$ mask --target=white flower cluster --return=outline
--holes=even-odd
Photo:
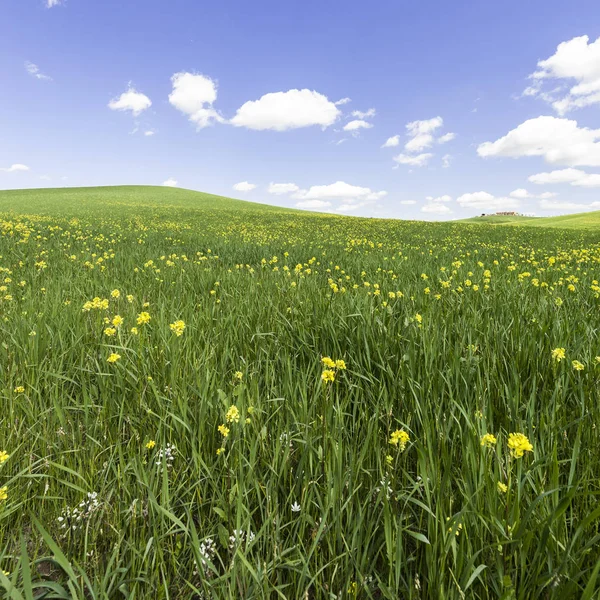
[[[229,548],[233,550],[238,546],[242,544],[246,540],[248,544],[252,543],[255,538],[255,534],[250,530],[247,535],[243,530],[238,530],[234,529],[232,534],[229,538]]]
[[[171,444],[167,444],[165,447],[160,449],[157,454],[156,461],[156,465],[161,473],[164,468],[168,470],[171,468],[177,451],[175,446]]]
[[[216,545],[212,538],[208,538],[199,545],[199,551],[201,563],[202,572],[210,577],[211,573],[210,570],[207,574],[207,567],[209,562],[212,562],[216,554]],[[196,562],[196,567],[195,574],[198,575],[199,573],[198,569],[198,565]]]
[[[65,507],[57,520],[60,524],[61,529],[69,529],[74,531],[83,526],[85,521],[87,520],[99,509],[100,505],[97,492],[90,492],[80,503],[77,507],[73,508],[69,506]]]

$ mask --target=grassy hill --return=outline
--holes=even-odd
[[[99,212],[110,214],[111,209],[118,209],[121,214],[133,208],[137,214],[145,207],[149,210],[156,208],[165,209],[177,209],[178,215],[185,216],[185,210],[212,209],[218,208],[239,211],[257,210],[295,212],[288,209],[250,202],[191,190],[161,186],[104,186],[99,187],[50,188],[44,189],[27,189],[0,191],[0,211],[9,211],[23,214],[32,212],[48,215],[87,215]]]
[[[575,229],[582,228],[590,228],[588,229],[600,228],[600,211],[594,211],[592,212],[580,213],[550,217],[503,216],[499,215],[491,215],[483,217],[475,217],[459,221],[460,222],[507,225],[524,225],[538,227],[548,227],[571,228]]]

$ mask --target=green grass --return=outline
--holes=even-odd
[[[600,531],[600,342],[599,240],[594,230],[360,219],[276,209],[183,190],[127,187],[0,192],[0,450],[9,454],[0,471],[0,587],[6,598],[186,599],[191,598],[361,598],[597,599]],[[507,445],[511,432],[527,435],[533,449],[517,459]],[[324,383],[322,357],[345,361],[346,368],[333,368],[334,382]],[[389,444],[397,430],[409,435],[405,446]],[[498,442],[485,449],[479,440],[490,432]],[[554,348],[565,348],[564,360],[553,359]],[[172,461],[160,455],[174,446]]]
[[[481,217],[473,217],[460,222],[512,225],[522,225],[540,227],[556,227],[566,229],[596,229],[600,228],[600,211],[594,211],[592,212],[580,213],[550,217],[537,217],[492,215]]]

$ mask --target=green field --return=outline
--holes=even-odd
[[[468,223],[475,223],[521,225],[541,227],[550,227],[567,229],[571,228],[578,229],[596,229],[600,228],[600,211],[591,211],[593,212],[571,214],[552,217],[537,217],[492,215],[481,217],[475,217],[461,221]]]
[[[598,598],[600,581],[600,240],[592,225],[595,213],[563,220],[562,228],[544,229],[541,218],[515,228],[485,223],[431,223],[354,218],[287,210],[178,189],[147,187],[0,191],[0,587],[6,598],[183,599],[273,598],[288,599],[591,599]]]

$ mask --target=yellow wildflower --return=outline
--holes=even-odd
[[[116,333],[116,329],[111,327],[109,327],[104,330],[104,334],[109,337],[111,337],[115,335]]]
[[[585,367],[581,362],[577,360],[573,360],[572,362],[572,366],[574,370],[579,371],[583,371]]]
[[[112,325],[115,327],[119,327],[123,322],[124,321],[122,317],[120,315],[116,315],[113,319],[112,321]]]
[[[229,433],[230,433],[230,429],[223,424],[221,424],[218,428],[219,433],[225,438],[228,437]]]
[[[156,445],[156,442],[153,440],[151,440],[146,443],[145,447],[149,450],[153,449]]]
[[[229,424],[233,422],[238,423],[240,418],[240,412],[238,408],[234,405],[232,405],[228,410],[226,414],[226,420]]]
[[[321,378],[325,383],[329,383],[334,381],[335,379],[335,371],[328,369],[327,369],[322,372]]]
[[[346,369],[346,365],[344,360],[340,359],[339,359],[335,361],[335,367],[340,370],[344,370]]]
[[[118,289],[114,289],[111,293],[111,297],[116,299],[120,297],[120,292]]]
[[[521,433],[509,433],[508,446],[511,451],[512,457],[519,458],[523,456],[525,452],[529,452],[533,451],[533,446],[525,435]]]
[[[183,320],[178,320],[171,324],[170,323],[170,328],[175,334],[178,337],[182,335],[184,331],[186,326]]]
[[[7,486],[4,486],[0,488],[0,501],[4,501],[7,500],[8,496],[8,490]]]
[[[331,359],[332,358],[326,356],[321,359],[322,364],[327,367],[330,368],[334,368],[336,365],[335,361]]]
[[[139,331],[137,327],[132,327],[130,331],[132,335],[138,335],[139,333]]]
[[[499,493],[506,493],[508,490],[508,486],[505,484],[499,481],[497,483],[497,489]]]
[[[121,357],[121,355],[117,353],[111,353],[109,357],[107,358],[107,362],[112,363],[116,363]]]
[[[150,322],[151,318],[151,316],[146,312],[142,312],[138,315],[137,320],[137,324],[140,325],[146,324]]]
[[[481,437],[481,442],[480,442],[482,447],[491,447],[497,443],[497,439],[493,434],[487,433]]]
[[[5,451],[0,451],[0,465],[1,465],[8,460],[9,456],[9,454]]]
[[[224,451],[225,449],[222,447],[221,447],[217,449],[216,454],[217,456],[221,455]]]
[[[400,452],[404,451],[405,448],[410,439],[408,433],[401,429],[396,429],[391,435],[389,440],[389,444],[396,446],[398,446]]]
[[[552,358],[553,359],[557,362],[559,362],[565,358],[566,353],[565,348],[562,348],[558,347],[554,349],[553,349],[551,354]]]
[[[14,392],[18,394],[19,393],[24,393],[25,389],[24,386],[18,386],[14,388]]]

